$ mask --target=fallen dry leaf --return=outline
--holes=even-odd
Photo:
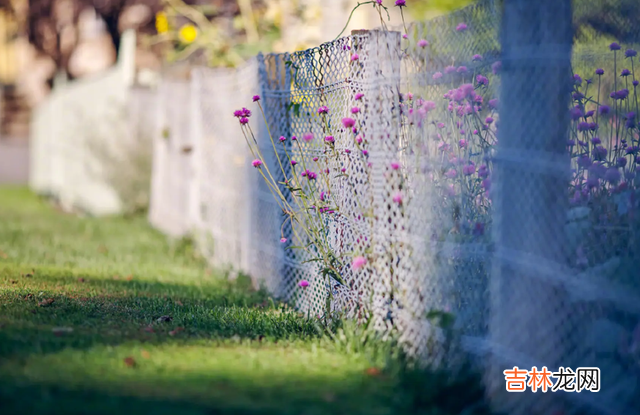
[[[367,369],[366,370],[366,374],[370,376],[379,376],[381,372],[380,371],[378,368],[372,367]]]
[[[49,298],[39,302],[38,305],[41,307],[46,307],[50,305],[55,301],[53,298]]]
[[[173,317],[169,316],[162,316],[157,319],[157,322],[171,322],[173,319]]]
[[[135,360],[131,357],[126,357],[124,360],[125,365],[128,367],[134,367],[136,364]]]
[[[150,353],[148,351],[144,350],[142,350],[141,354],[143,358],[148,359],[150,358]]]
[[[183,306],[183,303],[182,302],[178,300],[179,301],[177,301],[174,303],[180,306]]]
[[[102,245],[98,247],[98,252],[103,253],[108,253],[108,249],[104,246]]]
[[[128,281],[131,281],[133,279],[133,275],[129,275],[124,278]]]
[[[8,256],[4,251],[0,250],[0,257],[4,259],[7,259],[8,257]]]
[[[57,327],[52,329],[53,334],[59,337],[60,336],[73,332],[73,328],[69,327]]]
[[[85,279],[81,277],[82,278],[78,278],[78,282],[85,282]]]
[[[33,294],[28,294],[23,298],[26,300],[32,299],[34,297]]]
[[[120,277],[118,275],[114,275],[113,278],[115,280],[119,280]]]
[[[143,329],[145,332],[154,333],[154,329],[152,327],[148,326],[149,327],[146,327]]]
[[[188,146],[183,146],[182,151],[183,153],[187,154],[191,152],[192,151],[192,147],[187,145]]]
[[[177,334],[179,332],[184,331],[184,328],[182,327],[176,327],[175,329],[169,332],[169,335],[173,336]]]

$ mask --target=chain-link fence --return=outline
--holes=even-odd
[[[310,316],[325,318],[337,311],[370,323],[380,331],[398,336],[408,352],[436,366],[469,357],[485,372],[487,389],[498,409],[511,413],[561,413],[640,414],[640,241],[638,100],[635,45],[640,39],[640,31],[627,16],[639,10],[632,1],[574,1],[572,11],[565,2],[547,0],[506,2],[484,0],[450,15],[392,30],[362,31],[302,52],[258,56],[239,69],[195,68],[188,79],[164,78],[156,93],[154,133],[154,158],[150,218],[154,226],[175,237],[192,233],[204,255],[215,265],[250,274],[256,282]],[[563,384],[559,370],[576,376],[574,383]],[[534,367],[555,374],[527,376]],[[591,368],[599,369],[595,389]]]

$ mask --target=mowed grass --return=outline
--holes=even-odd
[[[253,289],[249,279],[241,277],[231,283],[224,275],[208,268],[187,242],[171,242],[148,226],[144,218],[83,218],[58,211],[23,188],[0,188],[0,414],[235,414],[434,414],[487,413],[478,384],[474,379],[451,379],[441,374],[409,371],[395,355],[395,348],[375,341],[364,344],[348,329],[336,340],[327,336],[317,324],[273,301],[264,293]]]

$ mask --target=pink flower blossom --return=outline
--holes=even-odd
[[[308,287],[309,286],[309,282],[306,280],[301,280],[298,284],[299,287],[304,288]]]
[[[342,119],[342,122],[345,128],[352,128],[355,124],[355,120],[347,117]]]
[[[437,73],[433,74],[432,78],[435,80],[442,78],[443,74],[440,72],[435,72]]]
[[[468,28],[466,24],[465,23],[461,23],[456,26],[456,31],[461,32],[465,31]]]
[[[456,177],[457,175],[457,174],[456,170],[452,169],[449,169],[445,174],[446,177],[452,179]]]
[[[475,173],[476,167],[473,163],[469,163],[463,167],[463,174],[467,176],[471,175]]]
[[[355,61],[359,59],[359,55],[356,53],[354,53],[351,57],[351,61]]]
[[[283,136],[280,136],[279,139],[280,142],[283,142],[287,139]]]
[[[354,270],[358,270],[363,268],[367,262],[366,258],[362,256],[358,256],[353,258],[352,262],[351,267]]]
[[[248,118],[244,117],[241,117],[239,121],[241,125],[244,125],[248,123],[249,122]]]
[[[282,243],[286,243],[287,242],[287,238],[284,238],[284,237],[280,239],[281,244]]]
[[[260,100],[260,96],[258,95],[254,95],[253,98],[253,102],[256,102]]]
[[[352,114],[356,114],[360,112],[360,108],[356,107],[352,107],[354,108],[351,108],[351,112]]]
[[[252,161],[252,163],[253,167],[258,168],[264,163],[261,160],[257,159],[256,159]]]
[[[395,3],[396,6],[401,7],[406,7],[406,0],[396,0]]]
[[[335,141],[334,137],[332,136],[326,136],[324,139],[324,141],[330,143],[334,143]]]
[[[326,106],[322,106],[317,109],[318,114],[327,114],[329,112],[329,108]]]
[[[356,95],[354,97],[355,100],[361,100],[364,96],[364,94],[362,93],[356,93]]]
[[[475,61],[481,61],[483,59],[482,55],[478,54],[474,54],[476,55],[473,55],[472,60]]]
[[[396,162],[392,162],[391,164],[391,168],[394,170],[398,170],[400,167],[400,163]]]
[[[303,134],[303,140],[307,142],[308,142],[312,141],[314,137],[312,133],[310,132]]]
[[[294,166],[298,163],[294,160],[291,160],[291,165]]]
[[[359,144],[360,144],[364,141],[363,140],[361,136],[357,136],[356,138],[356,142]]]
[[[399,204],[397,205],[401,205],[403,201],[403,196],[401,192],[397,192],[394,196],[393,198],[393,202]]]
[[[417,44],[419,47],[424,48],[429,45],[429,42],[427,40],[423,39],[422,39],[418,41]]]

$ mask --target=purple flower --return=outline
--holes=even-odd
[[[493,123],[494,119],[491,117],[487,117],[485,121],[487,123],[485,124],[491,125],[489,124]]]
[[[584,116],[586,117],[584,118],[592,117],[593,117],[593,116],[595,112],[594,110],[589,110],[591,111],[586,112]]]
[[[356,95],[354,97],[355,100],[361,100],[364,96],[364,94],[362,93],[356,93]]]
[[[478,54],[474,54],[476,55],[473,55],[472,60],[475,61],[481,61],[483,59],[482,55]]]
[[[589,123],[585,122],[580,122],[577,127],[578,131],[585,131],[589,129]]]
[[[485,189],[487,191],[489,191],[491,187],[491,182],[490,178],[485,178],[481,183],[481,187]]]
[[[294,160],[291,160],[291,165],[294,166],[298,163]]]
[[[638,86],[640,82],[638,80],[634,80],[632,83],[633,86],[636,87]]]
[[[475,173],[476,167],[473,163],[470,162],[470,163],[464,166],[463,169],[463,174],[467,176],[471,175]]]
[[[423,39],[422,39],[418,41],[417,44],[419,47],[424,48],[429,45],[429,42],[427,40]]]
[[[281,244],[282,243],[286,243],[287,241],[287,239],[283,237],[283,238],[280,239]]]
[[[346,172],[346,168],[341,168],[341,172],[344,173]]]
[[[351,153],[350,149],[346,149],[344,150],[346,154],[350,154]]]
[[[244,117],[242,119],[241,117],[239,121],[241,125],[244,125],[248,123],[249,121],[249,119]]]
[[[502,68],[502,64],[501,61],[498,61],[492,64],[492,71],[494,75],[499,73],[500,72]]]
[[[487,166],[482,164],[478,170],[478,176],[483,179],[488,177],[489,175],[489,170]]]
[[[367,261],[368,260],[364,257],[362,256],[358,256],[353,258],[352,262],[351,267],[354,270],[358,270],[362,268],[366,265]]]
[[[309,142],[313,140],[314,137],[313,134],[310,132],[306,133],[302,137],[305,142]]]
[[[408,39],[408,35],[406,33],[402,35],[403,39]]]
[[[599,109],[599,113],[602,115],[608,114],[610,111],[610,107],[606,105],[601,105]]]
[[[327,114],[329,112],[329,108],[326,106],[322,106],[317,109],[318,114]]]
[[[398,170],[400,167],[400,163],[396,162],[392,162],[391,165],[390,165],[393,170]]]
[[[573,121],[580,119],[583,115],[582,110],[580,109],[581,108],[577,106],[575,107],[574,107],[570,110],[571,118]]]
[[[605,159],[608,152],[607,149],[600,145],[596,147],[595,147],[593,151],[594,157],[595,159],[600,161]]]
[[[367,150],[362,150],[362,152],[363,156],[368,157],[369,154]]]
[[[234,113],[234,117],[239,118],[241,118],[243,115],[243,111],[241,110],[235,110]]]
[[[406,1],[404,0],[396,0],[395,3],[396,6],[401,7],[405,7],[406,5]]]
[[[397,192],[394,196],[392,200],[393,200],[393,202],[399,205],[401,205],[403,201],[403,197],[401,192]]]
[[[467,146],[467,141],[463,139],[459,140],[458,144],[460,148],[466,148]]]
[[[601,139],[598,137],[593,137],[591,140],[592,144],[596,145],[601,144]]]
[[[251,111],[246,108],[243,108],[242,111],[242,116],[247,118],[251,117]]]
[[[575,84],[580,85],[582,84],[582,78],[577,74],[576,73],[573,77]]]
[[[626,166],[627,162],[627,159],[624,157],[619,157],[617,160],[617,166],[622,168]]]
[[[360,144],[364,141],[363,140],[361,136],[357,136],[356,138],[356,142],[359,144]]]
[[[445,127],[445,124],[441,122],[439,122],[438,124],[437,122],[437,127],[441,129]]]
[[[611,49],[609,50],[616,51],[621,49],[621,48],[619,44],[615,42],[611,43],[609,47]]]
[[[577,161],[578,166],[582,168],[588,168],[592,165],[592,161],[591,160],[587,155],[583,155],[578,158]]]
[[[637,53],[635,50],[631,49],[627,49],[625,52],[625,57],[630,58],[634,57],[638,54]]]
[[[324,139],[324,141],[330,143],[334,143],[335,141],[334,137],[332,136],[326,136]]]
[[[623,69],[620,76],[623,77],[629,76],[631,73],[629,69]]]
[[[461,66],[457,68],[457,72],[462,74],[466,74],[468,71],[467,67],[465,66]]]
[[[456,31],[461,32],[465,31],[468,28],[466,24],[464,23],[459,23],[456,27]]]
[[[498,108],[499,100],[497,99],[492,99],[488,101],[489,107],[493,109],[497,109]]]
[[[326,195],[324,191],[321,191],[319,196],[320,200],[321,201],[325,201],[325,195]]]
[[[616,168],[614,167],[610,167],[612,168],[607,169],[605,174],[604,179],[610,183],[615,184],[616,184],[620,181],[621,177],[620,171]]]
[[[355,120],[347,117],[342,119],[342,124],[343,124],[345,128],[352,128],[355,124]]]
[[[359,55],[356,53],[354,53],[351,57],[350,61],[351,59],[351,61],[355,61],[359,59]]]
[[[598,75],[603,75],[604,73],[604,69],[600,68],[596,69],[595,73]]]
[[[253,167],[258,168],[264,163],[261,160],[257,159],[256,159],[252,161],[252,163]]]
[[[435,80],[442,78],[443,74],[441,72],[437,72],[433,74],[432,78]]]
[[[306,280],[301,280],[298,284],[299,287],[304,288],[309,286],[309,282]]]
[[[360,112],[360,108],[356,107],[352,107],[354,108],[351,108],[351,112],[352,114],[356,114]]]
[[[450,74],[455,72],[456,70],[456,68],[455,67],[450,65],[450,66],[445,67],[445,74]]]
[[[476,79],[478,84],[481,85],[488,85],[489,81],[488,78],[487,78],[482,75],[477,75]]]
[[[456,170],[452,169],[449,169],[445,174],[446,177],[452,179],[456,177],[457,175],[457,174]]]
[[[260,96],[258,95],[254,95],[253,98],[253,102],[256,102],[260,100]]]
[[[297,137],[296,136],[292,136],[291,139],[293,141],[297,141]]]

